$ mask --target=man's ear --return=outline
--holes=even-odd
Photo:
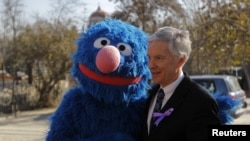
[[[186,61],[186,57],[185,56],[181,56],[183,57],[179,58],[177,66],[179,67],[183,66],[183,65]]]

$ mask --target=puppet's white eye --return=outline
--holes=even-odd
[[[117,46],[117,47],[122,54],[126,56],[128,56],[132,54],[132,49],[130,45],[123,43],[119,43]]]
[[[94,47],[98,48],[102,48],[103,47],[110,44],[110,40],[109,39],[104,37],[101,37],[97,39],[94,41]]]

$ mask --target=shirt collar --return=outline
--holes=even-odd
[[[173,92],[183,79],[184,77],[184,75],[182,71],[181,73],[177,79],[169,85],[166,86],[161,89],[163,89],[165,94],[172,94]]]

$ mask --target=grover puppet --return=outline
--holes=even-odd
[[[232,112],[237,109],[238,106],[240,106],[240,101],[235,100],[233,99],[229,96],[222,93],[214,92],[216,93],[212,93],[213,96],[217,102],[219,107],[219,117],[221,121],[222,124],[225,125],[232,124],[232,123],[234,120],[234,114],[233,116]]]
[[[107,19],[103,21],[91,26],[79,39],[77,43],[78,47],[76,51],[72,56],[73,60],[73,65],[71,71],[72,76],[77,79],[78,85],[68,90],[64,96],[59,106],[52,116],[49,130],[46,139],[48,141],[132,141],[139,140],[143,129],[143,110],[150,73],[147,67],[147,35],[139,29],[127,23],[117,20],[111,19]]]

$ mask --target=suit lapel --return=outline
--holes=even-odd
[[[156,130],[158,130],[168,122],[169,118],[171,118],[171,115],[175,113],[176,110],[178,110],[178,107],[182,102],[185,98],[186,94],[188,91],[190,84],[190,80],[189,78],[185,76],[181,82],[177,87],[168,101],[164,106],[161,111],[161,113],[163,113],[171,108],[173,108],[174,109],[172,113],[168,116],[165,116],[161,122],[160,122],[158,126],[154,128],[152,132],[149,133],[151,134],[155,134],[153,133],[158,131]]]

